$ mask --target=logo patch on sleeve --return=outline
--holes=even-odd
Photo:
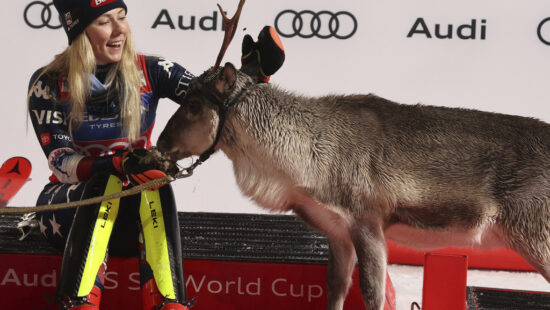
[[[41,144],[43,147],[49,145],[51,142],[51,137],[50,133],[45,133],[40,135],[40,140]]]

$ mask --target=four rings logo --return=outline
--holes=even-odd
[[[47,3],[40,1],[33,1],[27,5],[24,11],[24,19],[27,25],[32,28],[37,29],[46,27],[50,29],[57,29],[62,27],[60,20],[59,20],[57,12],[55,8],[53,8],[53,2]]]
[[[539,37],[540,41],[547,45],[550,45],[550,17],[548,17],[540,22],[537,29],[538,39]]]
[[[339,11],[335,13],[325,10],[317,12],[309,10],[296,11],[288,9],[280,12],[275,19],[274,25],[278,33],[282,36],[288,38],[297,36],[303,38],[310,38],[315,37],[323,39],[328,39],[334,37],[338,39],[347,39],[351,37],[356,33],[358,26],[357,20],[352,13],[345,11]],[[46,27],[50,29],[60,29],[62,25],[53,6],[53,2],[47,3],[40,1],[33,1],[27,5],[23,13],[26,24],[31,28],[38,29]],[[550,16],[540,22],[537,29],[537,34],[540,41],[546,45],[550,45]],[[112,0],[95,0],[99,2]]]
[[[277,15],[274,24],[277,31],[281,36],[289,38],[296,36],[303,38],[308,38],[317,37],[323,39],[327,39],[333,37],[340,39],[347,39],[353,36],[357,30],[358,25],[357,20],[354,15],[346,11],[341,11],[334,13],[327,11],[322,11],[316,12],[309,10],[304,10],[299,12],[292,10],[284,10]]]

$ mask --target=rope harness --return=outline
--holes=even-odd
[[[109,200],[116,199],[132,195],[157,187],[159,187],[172,182],[178,179],[190,177],[198,164],[196,162],[188,168],[184,168],[174,175],[168,175],[162,178],[153,180],[127,189],[117,193],[75,201],[55,204],[26,207],[9,207],[0,209],[0,214],[16,214],[36,212],[51,211],[73,208],[81,206],[94,204]]]

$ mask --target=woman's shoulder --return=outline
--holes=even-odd
[[[148,65],[154,63],[158,62],[158,61],[163,58],[161,56],[151,55],[139,54],[138,57],[139,62],[143,62],[143,63]]]
[[[58,72],[46,71],[46,67],[40,67],[31,75],[30,82],[32,84],[39,80],[43,82],[43,83],[54,84],[60,79],[60,76]]]
[[[162,57],[158,56],[139,54],[137,56],[137,62],[140,69],[146,71],[150,71],[155,68],[158,64]]]
[[[47,71],[45,66],[35,70],[30,79],[28,87],[29,90],[33,89],[34,97],[40,98],[49,99],[53,97],[57,97],[60,93],[60,85],[62,84],[60,81],[60,74],[56,72]]]
[[[183,75],[193,77],[193,75],[184,67],[180,64],[169,59],[161,56],[151,55],[139,55],[138,58],[141,68],[146,70],[148,74],[160,76],[164,78],[175,79],[179,79]]]
[[[31,76],[30,81],[32,83],[38,79],[41,78],[43,78],[43,73],[45,69],[45,67],[41,67],[37,69],[36,69]]]

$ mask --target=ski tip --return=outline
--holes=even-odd
[[[17,174],[20,177],[27,179],[30,175],[32,170],[32,166],[30,162],[27,158],[23,157],[13,157],[6,160],[0,167],[0,177],[7,175]]]
[[[10,162],[22,162],[26,164],[27,164],[32,167],[30,160],[25,157],[21,156],[13,156],[15,157],[11,157],[7,159],[6,159],[2,165],[6,164]]]

